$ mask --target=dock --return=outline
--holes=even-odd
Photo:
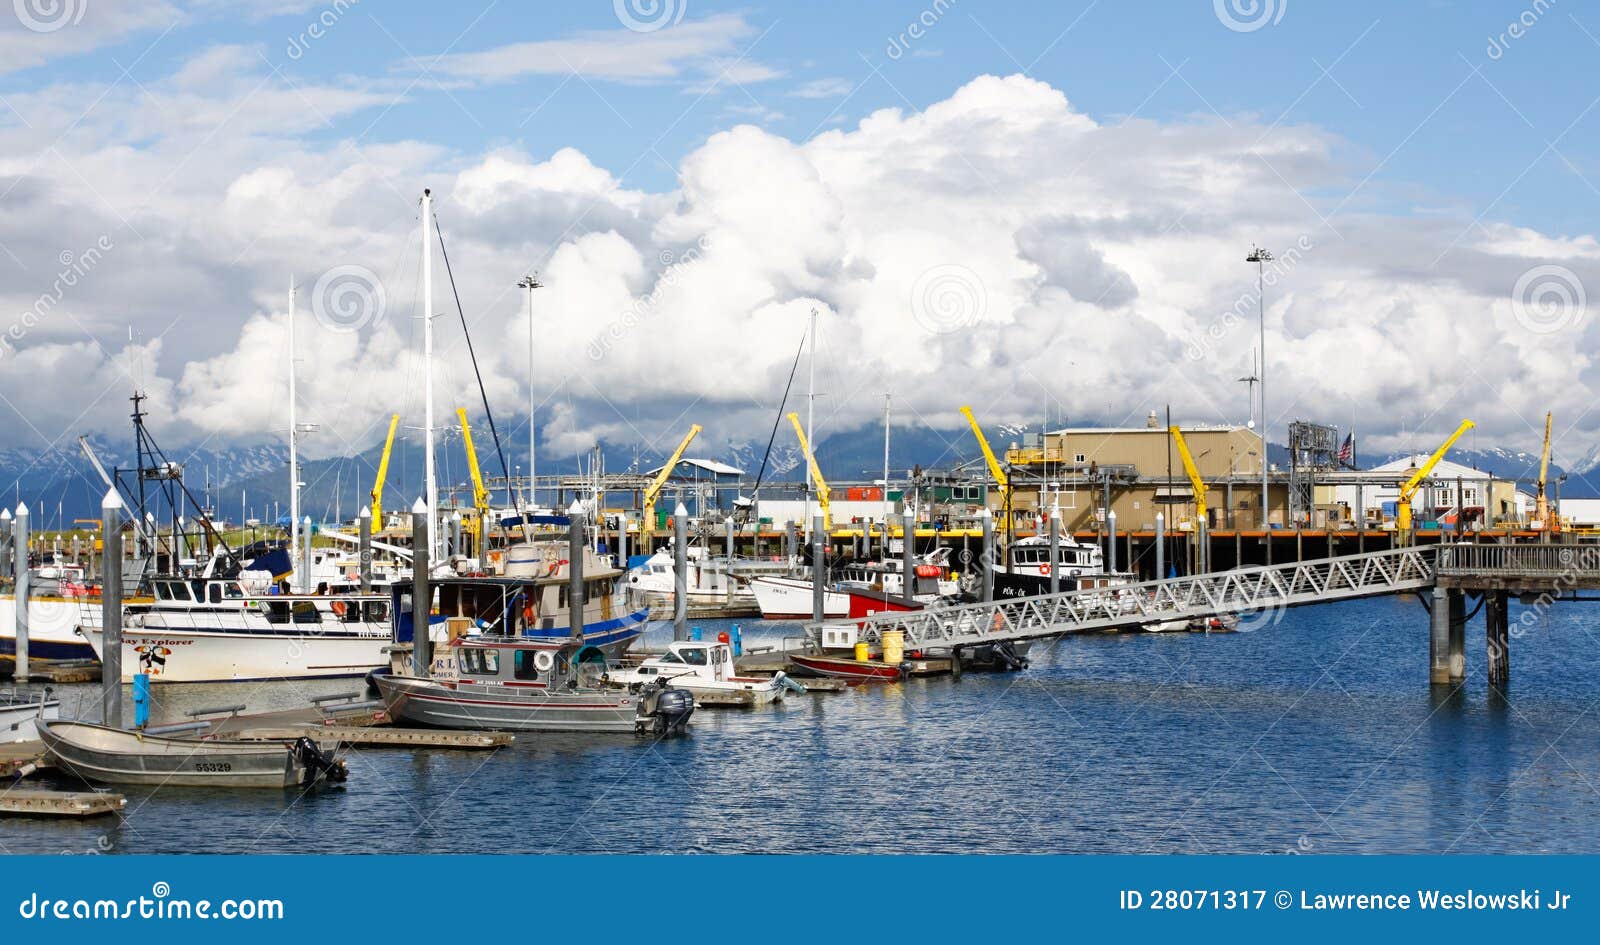
[[[51,766],[42,742],[35,740],[0,744],[0,778],[23,777],[38,769]]]
[[[505,747],[513,742],[514,735],[508,732],[402,728],[375,726],[307,725],[303,726],[272,728],[249,728],[239,731],[235,737],[245,740],[289,740],[306,737],[319,741],[337,741],[342,744],[369,747],[432,747],[481,750]]]
[[[126,805],[126,798],[120,794],[93,792],[73,792],[11,789],[0,794],[0,814],[17,816],[62,817],[84,818],[120,812]]]

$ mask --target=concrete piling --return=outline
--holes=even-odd
[[[568,508],[569,523],[568,560],[568,593],[570,634],[573,639],[582,640],[585,630],[584,610],[586,601],[583,559],[585,548],[585,517],[583,509],[579,502],[575,500]]]
[[[362,593],[369,593],[372,587],[372,514],[369,507],[363,506],[358,516],[358,534],[359,588]]]
[[[413,632],[413,675],[427,678],[431,667],[431,648],[430,627],[432,594],[430,569],[431,513],[426,503],[420,497],[412,506],[412,552],[413,574],[412,614]]]
[[[1049,585],[1049,593],[1053,595],[1060,592],[1060,546],[1061,520],[1059,509],[1052,511],[1048,521],[1050,547],[1049,556],[1050,562]]]
[[[992,602],[994,598],[995,575],[995,546],[993,517],[988,509],[982,509],[978,515],[982,531],[981,569],[982,585],[982,602]]]
[[[1448,648],[1449,677],[1451,683],[1459,683],[1465,680],[1465,645],[1466,607],[1465,592],[1453,589],[1448,596],[1449,613]]]
[[[812,528],[812,567],[813,589],[813,620],[820,623],[825,617],[825,588],[827,576],[826,551],[826,535],[823,516],[819,514],[813,517]]]
[[[688,594],[687,575],[687,552],[688,536],[687,523],[688,513],[684,504],[680,502],[675,508],[673,516],[673,536],[675,581],[674,586],[674,641],[687,641],[689,637],[687,622],[687,598]]]
[[[15,653],[14,678],[20,682],[26,682],[31,676],[29,653],[30,607],[30,581],[29,554],[30,514],[25,504],[19,502],[15,512],[13,538],[13,558],[15,601]]]
[[[1108,511],[1107,516],[1107,532],[1108,536],[1107,545],[1108,553],[1106,567],[1107,573],[1115,573],[1117,569],[1116,532],[1116,521],[1117,517],[1115,511]]]
[[[122,566],[121,523],[123,504],[115,489],[109,489],[102,501],[103,578],[101,600],[102,646],[101,695],[103,724],[120,729],[123,723],[121,689],[122,667]]]
[[[1488,591],[1484,609],[1487,641],[1488,679],[1490,687],[1494,689],[1502,689],[1507,685],[1509,674],[1509,651],[1508,593],[1504,591]]]
[[[911,515],[907,514],[903,518],[903,527],[906,538],[902,543],[902,557],[903,579],[902,596],[909,600],[915,595],[915,532],[916,524]]]
[[[1166,535],[1165,528],[1165,515],[1158,511],[1155,516],[1155,579],[1160,580],[1165,579],[1166,575],[1165,568]]]
[[[1449,654],[1450,631],[1449,620],[1448,589],[1435,586],[1431,593],[1429,662],[1430,685],[1447,685],[1451,682]]]

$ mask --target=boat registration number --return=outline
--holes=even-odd
[[[196,772],[231,772],[231,763],[200,762],[195,765]]]

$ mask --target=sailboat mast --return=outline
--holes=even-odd
[[[884,443],[883,466],[883,487],[882,498],[884,502],[883,508],[888,509],[890,449],[890,423],[892,394],[886,392],[884,410]],[[884,540],[885,557],[887,557],[888,518],[887,511],[884,516]]]
[[[425,189],[422,199],[422,290],[424,354],[425,406],[424,431],[426,500],[431,520],[436,521],[438,513],[438,500],[435,464],[433,358],[431,245],[432,241],[432,201],[430,189]],[[430,528],[430,560],[439,560],[438,528]]]
[[[806,439],[814,453],[815,448],[814,427],[814,405],[816,396],[815,381],[815,374],[817,350],[817,310],[813,307],[810,312],[809,336],[807,417],[806,428]],[[811,497],[812,489],[808,481],[806,488],[806,501],[804,533],[810,537],[813,517]]]
[[[300,519],[299,506],[300,486],[297,455],[297,398],[295,320],[296,291],[295,280],[291,274],[289,288],[287,328],[288,344],[288,445],[289,455],[291,542],[293,569],[291,573],[291,590],[300,590],[307,576],[301,573]]]

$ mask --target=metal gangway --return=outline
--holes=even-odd
[[[881,613],[849,622],[858,627],[857,640],[878,643],[884,630],[903,630],[906,648],[939,651],[1116,628],[1273,610],[1309,604],[1418,591],[1434,586],[1436,546],[1409,547],[1281,565],[1244,568],[1162,580],[963,605],[934,605],[919,611]],[[840,620],[807,624],[812,640],[818,639],[822,626],[839,626]]]

